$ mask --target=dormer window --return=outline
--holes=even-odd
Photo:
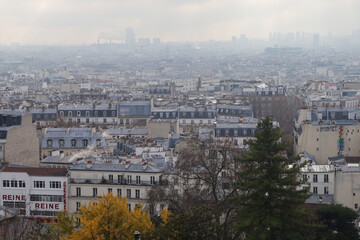
[[[63,148],[64,146],[65,141],[62,139],[61,140],[60,138],[59,143],[60,148]]]
[[[68,111],[68,116],[71,117],[72,115],[72,111]]]
[[[83,139],[83,146],[86,147],[88,146],[88,140],[87,139]]]
[[[52,140],[48,139],[50,140],[47,140],[47,147],[52,147]]]
[[[72,147],[76,147],[76,140],[75,139],[71,139],[71,145]]]
[[[96,146],[99,147],[101,146],[101,139],[97,139],[96,142]]]

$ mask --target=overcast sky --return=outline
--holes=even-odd
[[[232,35],[238,36],[243,32],[250,38],[267,38],[269,32],[294,32],[298,31],[315,32],[325,35],[330,31],[334,35],[350,35],[354,29],[360,29],[360,0],[0,0],[0,44],[15,42],[26,44],[72,44],[95,43],[100,35],[116,38],[124,38],[125,28],[130,26],[134,28],[137,37],[160,37],[162,41],[202,41],[211,39],[220,40],[230,40]]]

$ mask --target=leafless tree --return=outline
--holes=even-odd
[[[204,206],[211,210],[212,219],[208,220],[213,222],[215,237],[217,239],[231,239],[230,228],[234,222],[234,213],[232,203],[232,198],[237,192],[232,186],[237,176],[236,174],[237,164],[234,157],[240,155],[241,151],[234,143],[232,139],[228,138],[224,140],[212,139],[201,140],[197,135],[193,135],[189,139],[185,148],[183,148],[179,155],[179,159],[173,168],[167,169],[162,176],[162,184],[153,188],[150,192],[150,204],[159,203],[167,204],[172,213],[179,214],[191,211],[195,208]]]

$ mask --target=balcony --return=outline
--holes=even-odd
[[[115,185],[124,185],[143,186],[148,186],[161,185],[161,181],[160,183],[157,181],[143,181],[137,182],[133,180],[131,181],[123,180],[121,181],[117,180],[101,179],[97,179],[77,178],[70,178],[70,183],[73,184],[96,184]]]

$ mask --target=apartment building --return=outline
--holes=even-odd
[[[0,173],[0,205],[10,208],[17,209],[20,215],[37,218],[50,218],[56,216],[57,212],[65,211],[69,205],[67,201],[69,188],[67,172],[67,168],[45,168],[23,167],[4,167]]]

